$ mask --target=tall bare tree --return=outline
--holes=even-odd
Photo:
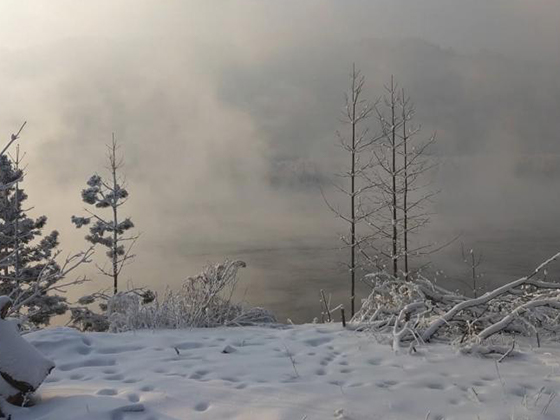
[[[376,118],[379,126],[379,134],[376,138],[375,146],[372,150],[373,162],[365,173],[367,183],[373,191],[368,200],[367,222],[373,233],[366,238],[371,249],[369,253],[363,251],[370,263],[386,268],[387,261],[394,277],[398,276],[398,260],[400,255],[399,236],[399,208],[402,189],[400,182],[401,166],[398,160],[400,156],[399,150],[402,146],[398,133],[403,124],[398,108],[399,100],[398,90],[392,76],[390,84],[385,86],[385,95],[375,107]]]
[[[408,281],[410,274],[409,257],[416,255],[423,255],[432,253],[441,248],[434,244],[417,245],[411,248],[410,235],[415,233],[430,222],[430,211],[429,206],[432,199],[438,192],[430,188],[429,173],[437,166],[437,162],[430,153],[430,149],[435,143],[435,132],[426,141],[419,138],[420,127],[413,124],[415,109],[410,99],[402,88],[399,96],[400,118],[402,129],[399,139],[401,143],[401,147],[399,151],[402,160],[402,169],[399,173],[400,178],[402,201],[402,220],[401,224],[402,234],[402,254],[404,266],[403,271],[404,278]]]
[[[349,210],[344,211],[330,204],[323,194],[326,204],[336,216],[344,221],[349,226],[349,234],[341,236],[344,245],[349,249],[349,261],[346,265],[350,274],[350,293],[351,315],[355,313],[356,274],[359,267],[358,257],[360,246],[364,239],[358,235],[358,225],[370,215],[362,205],[363,196],[372,186],[364,182],[366,171],[370,168],[372,161],[369,152],[376,139],[370,136],[368,128],[364,127],[364,123],[372,114],[374,107],[363,98],[363,94],[365,79],[354,64],[350,76],[350,86],[345,96],[345,106],[341,122],[348,127],[346,136],[337,131],[339,144],[348,156],[349,164],[347,170],[338,176],[346,181],[342,186],[334,182],[334,187],[348,199]]]
[[[127,202],[129,194],[126,188],[126,181],[119,173],[124,164],[123,157],[118,155],[119,146],[113,133],[111,144],[107,145],[108,150],[107,157],[109,164],[107,168],[109,176],[106,180],[97,174],[91,176],[87,182],[88,187],[82,190],[82,200],[86,203],[94,206],[99,209],[110,209],[110,218],[105,218],[98,214],[86,209],[89,216],[85,217],[72,216],[72,221],[78,229],[85,225],[90,225],[89,234],[84,238],[93,244],[99,244],[109,249],[106,254],[110,261],[111,269],[97,266],[101,273],[113,279],[113,293],[118,294],[118,278],[124,267],[134,256],[131,251],[139,236],[126,233],[135,226],[129,217],[122,218],[119,213],[120,207]]]
[[[429,171],[435,167],[435,161],[429,153],[429,148],[435,141],[435,136],[431,136],[426,142],[417,137],[420,128],[413,125],[414,109],[411,101],[405,94],[404,89],[400,89],[392,76],[389,84],[385,86],[385,95],[375,108],[380,133],[372,152],[374,163],[366,174],[367,181],[374,191],[368,199],[369,212],[367,223],[373,232],[368,238],[369,249],[367,253],[369,261],[386,269],[389,264],[389,271],[395,277],[403,276],[407,281],[410,276],[410,257],[426,254],[435,250],[434,244],[411,246],[411,235],[417,232],[430,221],[429,203],[434,194],[429,188]]]

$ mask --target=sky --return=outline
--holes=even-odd
[[[525,243],[536,232],[557,233],[556,221],[560,200],[560,24],[560,3],[554,0],[461,0],[251,1],[26,1],[4,0],[0,7],[0,134],[6,138],[27,120],[21,143],[28,164],[25,185],[33,215],[47,214],[50,228],[61,231],[61,246],[66,253],[87,247],[82,234],[71,225],[70,216],[83,213],[80,191],[91,174],[104,171],[106,145],[113,131],[121,144],[131,199],[123,212],[131,216],[142,235],[136,251],[138,258],[125,274],[127,280],[159,289],[196,273],[203,263],[229,256],[257,254],[254,271],[247,271],[247,288],[253,302],[267,294],[266,285],[295,294],[298,285],[281,274],[305,271],[305,262],[332,271],[332,280],[343,275],[330,258],[309,251],[334,249],[343,228],[324,205],[319,189],[344,167],[344,154],[336,145],[336,131],[344,129],[339,120],[353,62],[366,77],[366,96],[375,101],[392,74],[413,98],[424,136],[437,131],[436,155],[441,163],[433,181],[440,193],[435,205],[436,218],[425,234],[441,241],[461,233],[466,242],[496,241],[495,232],[509,232],[506,241]],[[110,286],[91,269],[85,269],[95,280],[84,288],[94,290]],[[263,262],[262,251],[294,250]],[[538,250],[533,258],[547,257],[548,247]]]

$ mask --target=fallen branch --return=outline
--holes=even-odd
[[[447,311],[444,315],[432,322],[424,332],[422,337],[425,342],[429,341],[439,328],[448,323],[459,313],[469,308],[486,304],[492,300],[514,289],[527,283],[527,282],[560,256],[560,252],[559,252],[537,267],[530,275],[509,283],[490,292],[485,293],[483,296],[458,303],[451,310]]]

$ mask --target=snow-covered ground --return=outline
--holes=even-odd
[[[275,329],[252,327],[162,331],[145,331],[119,334],[97,333],[84,334],[67,328],[48,329],[25,336],[42,352],[55,361],[57,366],[41,387],[33,407],[14,410],[13,420],[169,420],[173,419],[306,420],[349,419],[360,420],[391,419],[399,420],[452,419],[486,420],[539,419],[560,419],[560,399],[555,396],[560,390],[560,347],[527,349],[498,365],[495,360],[457,354],[451,347],[443,345],[424,346],[414,355],[395,355],[388,345],[378,344],[373,337],[345,330],[338,325],[305,325]]]

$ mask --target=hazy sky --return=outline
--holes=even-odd
[[[137,250],[138,260],[125,276],[140,284],[168,284],[192,274],[203,260],[240,250],[296,246],[335,246],[340,227],[323,204],[317,184],[341,168],[344,156],[334,144],[351,63],[356,62],[367,78],[367,95],[375,100],[392,73],[405,86],[416,104],[424,134],[438,131],[438,150],[442,163],[435,182],[442,191],[437,203],[438,218],[430,234],[448,236],[460,231],[494,229],[555,229],[560,201],[560,3],[556,0],[521,0],[215,1],[37,1],[3,0],[0,4],[0,132],[6,138],[25,120],[29,121],[21,145],[27,153],[28,173],[25,183],[35,214],[47,214],[51,227],[61,231],[64,250],[84,248],[83,233],[71,227],[70,216],[81,212],[80,190],[88,176],[104,166],[104,146],[114,130],[124,150],[131,199],[126,209],[143,235]]]

